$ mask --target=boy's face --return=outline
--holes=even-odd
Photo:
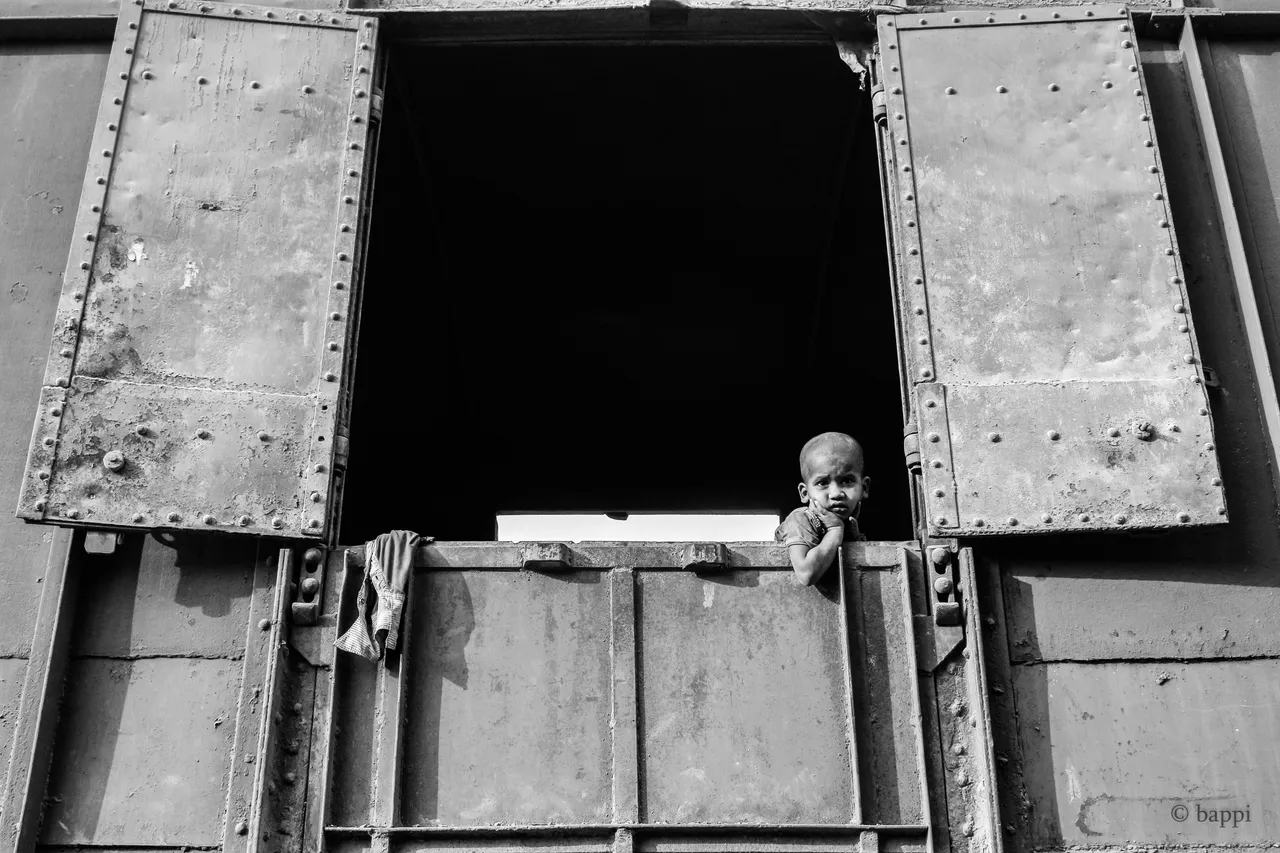
[[[799,484],[799,496],[803,503],[820,507],[844,519],[850,519],[863,498],[867,496],[869,489],[869,478],[863,477],[861,455],[846,451],[822,449],[814,453],[809,459],[809,475],[807,481]]]

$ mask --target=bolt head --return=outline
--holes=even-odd
[[[315,503],[321,502],[322,497],[319,491],[313,491],[310,496],[310,500]]]
[[[43,444],[47,447],[52,447],[56,440],[52,437],[47,437],[43,439]]]
[[[930,550],[930,558],[933,563],[938,566],[945,565],[949,559],[949,552],[946,548],[940,547],[935,547]]]
[[[271,520],[271,527],[274,529],[279,529],[283,527],[283,520],[277,517]]]
[[[301,584],[301,590],[304,595],[311,596],[318,592],[319,588],[319,581],[315,578],[310,577],[308,578],[304,578]]]
[[[249,516],[245,515],[242,515],[237,518],[237,524],[242,527],[245,527],[249,525],[251,520]]]
[[[175,512],[171,512],[167,514],[167,520],[172,523],[180,522],[180,517],[179,513]]]
[[[940,577],[935,579],[934,584],[934,588],[937,593],[941,595],[947,595],[951,593],[953,589],[953,583],[951,579],[946,577]]]
[[[928,433],[927,440],[932,443],[936,443],[940,442],[940,435],[935,432],[933,433]]]
[[[1048,439],[1052,441],[1056,441],[1060,439],[1060,435],[1059,431],[1055,430],[1048,430],[1047,435]]]
[[[213,515],[209,514],[204,514],[202,521],[207,525],[216,525],[216,519]]]
[[[270,619],[263,619],[259,621],[258,626],[260,630],[266,631],[270,629],[272,624]]]
[[[203,439],[208,439],[211,434],[207,429],[202,428],[197,430],[196,434],[198,438]]]
[[[1007,520],[1007,524],[1010,526],[1018,526],[1019,520],[1015,517],[1009,517]]]
[[[1190,515],[1185,512],[1180,512],[1177,516],[1177,520],[1181,523],[1188,523],[1190,520]]]
[[[104,467],[111,471],[119,471],[124,467],[126,461],[123,453],[117,450],[113,450],[105,453],[102,460]]]

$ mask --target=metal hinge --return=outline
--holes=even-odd
[[[905,425],[904,430],[903,448],[905,465],[910,472],[919,473],[921,469],[921,458],[918,435],[918,427],[914,422],[910,422]]]
[[[370,106],[370,121],[374,123],[380,122],[383,114],[384,98],[384,94],[382,89],[378,87],[373,87],[372,92]]]
[[[871,91],[874,121],[879,125],[884,126],[887,120],[887,113],[886,98],[883,84],[877,83]]]
[[[291,616],[293,625],[312,626],[318,623],[321,612],[323,597],[325,554],[324,549],[316,547],[306,549],[303,555],[302,565],[294,584],[294,596],[291,605]],[[289,551],[286,559],[292,562],[293,552]],[[289,572],[292,576],[292,566]]]

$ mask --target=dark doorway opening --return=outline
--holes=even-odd
[[[873,487],[861,525],[872,540],[911,538],[909,494],[901,454],[901,402],[874,133],[868,94],[831,45],[399,45],[391,55],[373,212],[341,534],[343,542],[361,541],[391,528],[409,528],[447,540],[492,540],[498,511],[788,511],[797,505],[798,450],[810,436],[829,429],[850,432],[865,444]]]

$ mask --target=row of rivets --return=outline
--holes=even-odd
[[[167,10],[177,12],[198,13],[202,16],[220,18],[243,18],[250,19],[259,15],[264,19],[286,23],[300,23],[315,26],[324,26],[355,29],[358,20],[350,17],[343,18],[318,12],[301,12],[293,13],[271,9],[262,9],[249,6],[228,6],[224,3],[189,3],[178,0],[167,0],[166,5]]]
[[[1112,523],[1118,526],[1126,526],[1130,521],[1130,517],[1122,513],[1116,513],[1110,519]],[[1190,523],[1192,516],[1189,512],[1179,511],[1173,516],[1177,523],[1182,524]],[[1080,513],[1074,517],[1075,523],[1079,525],[1090,524],[1094,518],[1088,513]],[[1041,513],[1039,520],[1043,525],[1055,525],[1055,519],[1052,513]],[[972,519],[970,523],[973,527],[981,529],[986,528],[989,523],[985,518],[977,517]],[[1023,524],[1018,517],[1009,516],[1004,523],[1006,527],[1017,527]],[[935,523],[942,525],[948,524],[947,516],[940,515],[935,517]],[[1217,514],[1222,515],[1226,514],[1225,506],[1219,506],[1215,509]]]
[[[955,15],[950,18],[949,23],[954,24],[959,24],[963,23],[967,26],[974,26],[980,21],[987,24],[1024,22],[1032,20],[1032,16],[1025,12],[1019,12],[1012,17],[1002,18],[995,12],[987,12],[983,18],[981,13],[971,14],[965,17]],[[1034,15],[1035,19],[1060,20],[1064,18],[1063,12],[1055,10],[1048,13],[1041,12]],[[925,17],[915,20],[914,25],[925,27],[934,24],[940,24],[945,27],[947,22]],[[1097,15],[1093,9],[1085,9],[1082,14],[1082,18],[1093,18]],[[1127,9],[1121,8],[1114,14],[1118,16],[1127,16]],[[895,22],[891,19],[885,22],[887,27],[893,27]],[[911,27],[914,22],[907,21],[905,26]],[[1122,28],[1127,31],[1127,24]]]
[[[905,287],[903,295],[911,305],[911,335],[921,349],[913,349],[907,354],[917,381],[931,381],[934,377],[931,333],[927,316],[927,297],[918,225],[919,216],[912,174],[910,138],[905,119],[905,104],[900,101],[904,97],[901,82],[901,70],[897,64],[891,64],[889,68],[891,103],[894,108],[894,122],[889,130],[901,152],[903,180],[895,184],[902,192],[902,220],[905,231],[901,234],[901,241],[905,249],[904,282],[910,282],[910,287]],[[897,49],[897,32],[889,32],[881,39],[888,42],[891,49]]]
[[[322,399],[336,399],[336,387],[342,372],[341,342],[346,338],[350,289],[348,284],[355,272],[356,224],[358,220],[364,162],[365,140],[368,130],[369,90],[371,86],[370,66],[362,54],[371,50],[374,22],[366,19],[357,39],[345,148],[347,152],[340,201],[337,210],[338,231],[336,235],[331,273],[332,288],[328,302],[328,325],[322,361],[322,385]],[[313,423],[312,458],[327,459],[332,452],[323,435],[333,429],[336,412],[330,410],[328,404],[320,403],[316,407]],[[319,506],[328,490],[327,464],[315,462],[303,484],[312,504]],[[322,527],[322,518],[313,516],[304,521],[304,531],[317,533]]]

